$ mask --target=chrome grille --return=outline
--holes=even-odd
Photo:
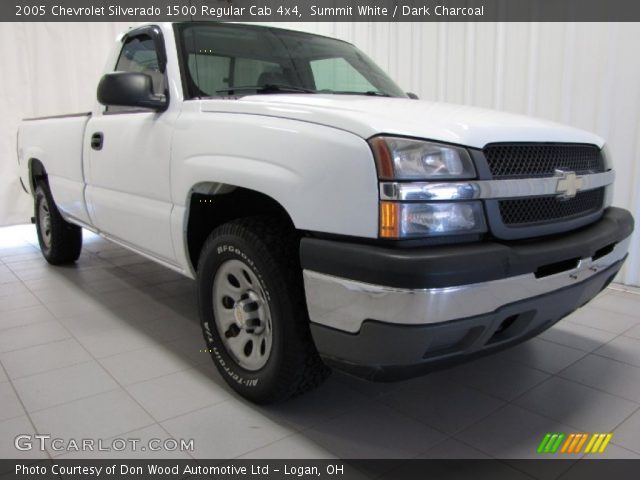
[[[486,146],[483,151],[490,171],[494,179],[504,178],[535,177],[553,176],[556,169],[574,172],[578,174],[599,173],[604,171],[604,160],[599,149],[595,145],[575,144],[567,144],[519,143],[517,144],[491,144]]]

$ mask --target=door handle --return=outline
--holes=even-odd
[[[95,150],[101,150],[103,145],[103,141],[104,137],[102,132],[97,132],[92,135],[91,140],[91,148]]]

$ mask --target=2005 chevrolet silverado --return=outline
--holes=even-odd
[[[611,206],[613,174],[602,138],[582,131],[541,120],[470,107],[420,101],[400,89],[382,70],[351,44],[326,37],[260,26],[194,22],[142,26],[126,32],[117,42],[97,89],[97,102],[90,113],[27,120],[18,128],[18,156],[23,184],[35,199],[35,218],[42,254],[53,265],[75,262],[81,250],[83,227],[198,281],[199,314],[207,348],[225,380],[243,396],[259,403],[276,402],[319,385],[333,366],[369,379],[392,380],[488,353],[533,337],[590,300],[614,278],[626,257],[634,222],[629,212]]]

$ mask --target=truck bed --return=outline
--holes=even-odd
[[[30,185],[29,173],[30,163],[35,159],[45,164],[50,187],[57,206],[65,217],[77,219],[89,225],[90,221],[84,201],[84,192],[83,149],[90,147],[84,144],[85,128],[91,116],[90,112],[74,114],[42,117],[25,119],[19,127],[19,138],[18,143],[21,179],[26,187]]]

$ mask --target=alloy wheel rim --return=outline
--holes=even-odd
[[[43,198],[39,205],[38,219],[39,223],[41,237],[43,242],[46,249],[49,249],[51,244],[51,238],[52,234],[51,229],[51,215],[49,207],[47,203],[46,199]]]

